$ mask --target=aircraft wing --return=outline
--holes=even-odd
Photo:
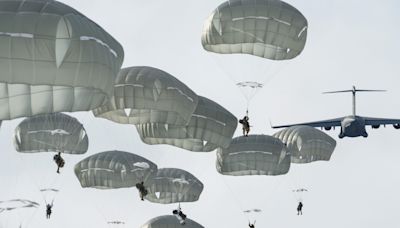
[[[365,125],[381,125],[400,124],[400,119],[395,119],[377,118],[367,117],[363,117],[365,120]]]
[[[273,126],[270,127],[274,128],[283,128],[300,125],[305,125],[313,127],[328,127],[341,126],[341,121],[343,120],[343,116],[342,118],[339,118],[326,120],[311,122],[302,123],[285,125]]]

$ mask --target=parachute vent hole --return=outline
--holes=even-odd
[[[124,111],[126,115],[126,116],[130,116],[131,110],[132,109],[124,109]]]

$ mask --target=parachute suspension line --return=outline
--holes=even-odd
[[[256,220],[255,220],[251,223],[250,219],[248,219],[248,223],[250,224],[250,223],[254,225],[256,224]]]
[[[253,81],[244,81],[236,83],[235,83],[237,87],[238,87],[246,101],[247,105],[247,109],[249,107],[250,103],[253,98],[264,86],[264,84],[259,82]]]
[[[293,198],[296,202],[303,202],[303,198],[304,194],[302,193],[294,192],[298,190],[307,188],[308,190],[308,187],[305,187],[305,182],[303,178],[304,176],[304,169],[301,169],[304,167],[298,168],[303,170],[298,170],[296,172],[292,172],[293,175],[294,173],[296,174],[292,176],[289,179],[291,183],[290,184],[290,188],[291,194]],[[300,166],[302,165],[299,165],[296,167]]]
[[[276,71],[269,73],[270,77],[265,77],[265,80],[262,81],[262,83],[267,84],[271,82],[285,67],[286,69],[286,67],[290,62],[289,63],[290,59],[289,61],[284,61],[278,69],[276,69]]]
[[[15,179],[14,186],[13,184],[10,190],[12,190],[9,193],[9,194],[14,193],[16,192],[18,185],[19,180],[21,176],[22,170],[23,169],[18,169],[18,171]],[[22,162],[20,159],[20,165]],[[6,198],[11,198],[10,196]],[[21,165],[18,166],[21,167]],[[19,158],[21,159],[21,157]]]
[[[39,209],[36,209],[29,218],[28,217],[26,224],[25,222],[26,226],[27,228],[28,226],[33,220],[33,219],[35,216],[38,210]]]
[[[59,190],[57,189],[50,188],[48,189],[41,189],[40,191],[43,199],[46,205],[51,204],[49,205],[53,205],[54,202],[57,194],[58,194]],[[46,192],[53,192],[51,196],[52,197],[46,197]],[[48,202],[48,200],[51,200],[51,203]],[[51,194],[51,193],[48,193],[50,194]]]
[[[18,216],[21,220],[19,224],[19,228],[22,228],[24,224],[24,221],[26,225],[28,225],[36,213],[37,212],[37,208],[32,215],[28,218],[26,220],[22,220],[21,217],[22,217],[20,213],[18,213]],[[20,160],[20,165],[21,163],[25,166],[24,162],[21,156],[18,156]],[[39,190],[39,188],[36,182],[31,180],[34,178],[29,178],[34,185],[35,183],[35,185]],[[20,173],[19,173],[17,178],[19,177]],[[16,179],[16,185],[17,183],[18,179],[17,181]],[[13,186],[16,187],[16,186],[17,185]],[[0,224],[1,226],[1,222]],[[8,221],[7,222],[8,224]]]
[[[41,190],[42,189],[39,184],[37,179],[31,175],[30,174],[31,178],[29,178],[32,184],[34,184],[34,185],[40,193],[43,200],[46,204],[47,206],[47,201]],[[56,175],[52,181],[50,182],[50,186],[53,186],[58,182],[60,175]],[[26,167],[24,163],[26,163],[25,162],[20,155],[19,158],[20,158],[20,162],[24,164],[25,168]],[[52,204],[54,200],[55,199],[52,199]],[[31,216],[30,221],[33,217],[33,214],[32,217]],[[36,210],[34,214],[36,214]]]
[[[104,222],[108,224],[108,220],[107,219],[100,209],[97,204],[92,202],[90,199],[90,197],[84,197],[85,201],[86,199],[86,204],[87,204],[94,208],[101,217],[102,219],[103,217]]]
[[[94,206],[96,210],[101,216],[103,218],[104,222],[108,222],[106,217],[105,216],[102,212],[97,205],[94,205]]]
[[[36,207],[35,211],[28,217],[25,219],[23,219],[22,212],[17,209],[18,213],[17,211],[17,216],[19,219],[20,220],[19,225],[20,228],[24,227],[28,227],[28,226],[32,221],[32,220],[36,214],[36,211],[37,213],[39,207]],[[27,208],[23,208],[20,210],[29,209]],[[7,225],[6,227],[8,227]]]
[[[246,220],[249,220],[248,216],[247,216],[243,213],[244,209],[243,205],[242,205],[237,196],[226,182],[224,178],[223,177],[219,177],[223,180],[222,181],[226,187],[229,191],[229,192],[233,198],[234,198],[236,207],[238,208],[241,213],[240,214],[244,216]]]
[[[215,60],[216,61],[212,61],[218,66],[219,69],[223,71],[223,72],[232,83],[233,84],[237,86],[242,95],[245,99],[248,107],[251,99],[253,98],[258,91],[254,91],[256,92],[252,95],[245,93],[245,89],[241,89],[241,87],[247,87],[245,86],[240,86],[244,83],[244,84],[249,83],[256,83],[258,82],[241,82],[239,81],[234,79],[228,71],[223,67],[221,62],[220,61],[216,56],[212,55]],[[262,83],[258,83],[258,84],[261,84],[262,86]]]
[[[251,101],[258,93],[260,91],[264,88],[264,86],[270,83],[289,63],[288,61],[284,61],[286,62],[282,64],[280,68],[279,68],[275,71],[269,74],[270,68],[264,73],[270,77],[263,77],[263,79],[259,81],[245,81],[236,83],[236,84],[240,89],[241,92],[245,98],[247,102],[247,109],[249,106]],[[253,90],[250,92],[246,93],[246,86],[248,90]]]
[[[59,176],[61,175],[56,175],[52,182],[49,184],[50,186],[51,187],[55,185],[57,181],[58,183],[59,179]],[[39,140],[33,140],[33,141],[46,145],[52,146],[56,146],[57,145],[47,143]],[[56,152],[60,157],[61,155],[64,151],[63,149],[59,149],[58,145],[57,148],[54,152]],[[36,184],[37,188],[39,185],[37,182]],[[22,162],[22,158],[20,156],[20,158]],[[39,189],[40,191],[40,188]]]
[[[29,178],[32,184],[34,184],[38,191],[40,191],[41,188],[40,188],[38,183],[37,183],[36,179],[31,176],[31,178]],[[23,163],[23,166],[26,167],[25,162],[22,158],[21,156],[17,156],[20,158],[21,163]]]
[[[281,186],[283,181],[283,177],[278,177],[280,178],[273,178],[275,179],[272,187],[267,193],[269,192],[269,194],[263,194],[267,196],[263,199],[265,203],[262,205],[267,205],[264,210],[267,212],[267,208],[271,210],[271,213],[275,211],[273,210],[276,206],[276,204],[269,203],[269,201],[277,194],[275,194],[280,186]]]

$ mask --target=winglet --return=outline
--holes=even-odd
[[[272,122],[269,118],[268,120],[269,120],[270,127],[273,128]]]

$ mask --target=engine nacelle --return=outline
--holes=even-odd
[[[323,128],[328,131],[332,129],[332,127],[330,126],[325,127]]]
[[[371,127],[374,129],[377,129],[381,126],[379,125],[372,125]]]
[[[400,124],[393,124],[393,127],[396,129],[400,129]]]

